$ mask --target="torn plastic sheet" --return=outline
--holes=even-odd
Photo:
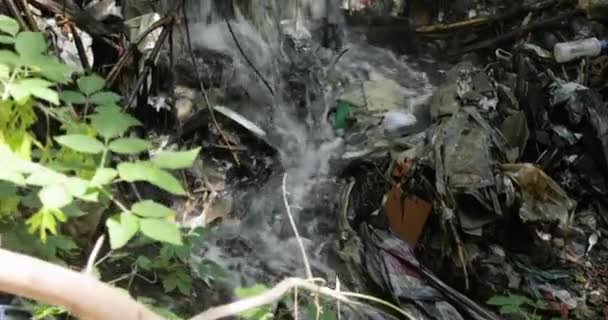
[[[570,213],[576,205],[575,201],[569,198],[564,190],[552,179],[540,169],[531,164],[505,164],[500,166],[505,175],[511,178],[519,187],[522,204],[519,211],[520,218],[525,222],[529,221],[538,222],[559,222],[560,228],[564,229],[570,224]]]
[[[416,305],[419,309],[423,309],[428,316],[420,319],[445,320],[459,320],[463,319],[486,320],[495,320],[500,319],[484,308],[447,285],[419,263],[414,254],[412,247],[389,232],[373,229],[363,224],[360,233],[365,244],[365,269],[375,283],[403,306]]]
[[[577,93],[583,91],[588,91],[588,88],[578,83],[572,82],[565,83],[561,80],[558,80],[550,85],[551,97],[550,102],[552,107],[565,103],[568,111],[571,124],[575,125],[580,123],[585,113],[585,106],[581,98],[579,98]]]
[[[518,111],[506,117],[500,126],[500,130],[511,148],[514,148],[517,155],[517,159],[508,159],[513,162],[523,155],[524,150],[528,142],[530,134],[526,117],[524,111]]]
[[[473,103],[478,105],[483,111],[491,111],[495,110],[498,104],[498,99],[496,91],[491,80],[485,72],[475,69],[469,69],[462,73],[461,74],[457,81],[457,94],[464,103]]]
[[[129,36],[130,40],[133,41],[146,31],[150,26],[162,18],[160,16],[158,13],[150,13],[144,15],[133,18],[125,21],[125,25],[130,29]],[[138,46],[139,51],[145,54],[151,51],[154,47],[160,36],[162,32],[162,28],[158,28],[150,33],[145,38]]]
[[[223,106],[217,106],[213,109],[218,112],[237,123],[252,133],[259,138],[266,138],[266,132],[254,123],[245,118],[239,114]]]
[[[85,9],[94,19],[98,21],[102,21],[110,16],[114,16],[122,18],[121,8],[116,5],[116,0],[99,0],[97,1],[93,1],[88,4]]]
[[[441,165],[444,177],[437,177],[442,180],[446,180],[450,188],[469,190],[478,189],[494,185],[493,167],[495,160],[491,152],[494,141],[492,129],[477,120],[485,122],[482,118],[472,117],[471,114],[476,112],[470,108],[462,108],[464,109],[443,122],[436,130],[433,138],[435,146],[435,156],[438,161],[435,165],[436,169]]]
[[[57,21],[53,18],[48,19],[36,19],[39,29],[43,30],[50,28],[56,36],[56,46],[60,52],[59,55],[63,62],[81,72],[84,71],[72,33],[66,33],[57,25]],[[93,41],[91,36],[85,32],[75,27],[76,30],[81,40],[86,53],[86,57],[90,66],[94,65],[94,54],[91,46]]]

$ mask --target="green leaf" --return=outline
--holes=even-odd
[[[101,168],[96,171],[96,172],[93,178],[91,179],[90,184],[91,187],[100,187],[110,183],[111,182],[117,177],[118,173],[116,170],[109,168]]]
[[[33,65],[39,66],[38,72],[45,77],[55,82],[66,84],[71,81],[71,75],[75,70],[74,68],[63,63],[59,61],[57,57],[51,56],[52,57],[40,55],[35,57],[31,57],[25,60],[31,60]]]
[[[112,105],[117,103],[121,98],[119,95],[112,92],[100,92],[93,94],[89,99],[90,102],[97,105]]]
[[[0,43],[5,44],[13,44],[15,43],[15,39],[12,37],[7,36],[3,35],[0,35]]]
[[[168,192],[178,195],[188,195],[175,177],[168,172],[160,169],[148,162],[137,162],[135,163],[120,163],[117,167],[120,177],[128,182],[145,181],[154,185]]]
[[[63,185],[70,194],[75,197],[80,197],[85,196],[89,184],[86,180],[76,177],[68,177]]]
[[[66,135],[62,136],[54,137],[58,143],[71,149],[79,152],[93,154],[98,154],[102,153],[105,148],[103,143],[96,139],[89,136],[83,135]]]
[[[520,313],[521,310],[520,306],[516,305],[504,305],[500,307],[499,312],[499,313],[503,315],[516,314]]]
[[[95,74],[83,77],[77,80],[78,87],[85,95],[89,96],[99,91],[104,88],[105,84],[105,80],[99,76]]]
[[[39,170],[33,173],[26,179],[26,184],[36,186],[42,186],[40,187],[51,185],[63,181],[67,178],[65,175],[61,174],[49,169],[45,169],[43,170]]]
[[[13,19],[5,15],[0,15],[0,31],[12,35],[10,36],[15,36],[19,30],[20,29],[19,25],[16,20]]]
[[[5,64],[12,66],[16,65],[19,61],[19,57],[12,51],[6,50],[0,50],[0,63]]]
[[[64,90],[66,91],[62,91],[59,95],[59,98],[63,101],[67,103],[74,104],[82,104],[86,103],[87,99],[86,98],[82,93],[76,91]]]
[[[178,275],[177,287],[180,292],[181,293],[186,296],[190,295],[192,288],[192,281],[190,277],[185,273],[181,271]]]
[[[46,242],[47,236],[47,231],[53,234],[57,234],[57,228],[56,220],[64,222],[66,219],[62,212],[56,209],[42,208],[35,214],[29,218],[26,222],[28,226],[28,230],[31,234],[39,230],[40,237],[43,242]]]
[[[42,33],[36,32],[25,31],[18,34],[16,38],[15,44],[15,48],[21,57],[27,57],[27,58],[39,56],[47,50],[47,46],[46,42]]]
[[[138,267],[144,270],[149,271],[151,270],[152,266],[152,261],[146,257],[144,256],[138,256],[138,257],[135,262]]]
[[[118,107],[107,107],[99,108],[99,107],[95,109],[97,113],[91,116],[91,125],[102,137],[109,139],[121,136],[131,127],[141,125],[139,121],[131,116],[123,112]]]
[[[109,149],[115,153],[124,154],[137,154],[147,150],[152,147],[148,141],[136,138],[121,138],[111,142],[109,145]]]
[[[142,217],[147,218],[165,218],[171,216],[175,216],[175,211],[165,206],[155,202],[151,200],[145,200],[136,203],[132,206],[131,211],[136,214]]]
[[[142,233],[148,237],[157,241],[164,242],[176,245],[181,245],[183,244],[180,231],[175,223],[166,220],[156,219],[140,219],[140,229]]]
[[[60,104],[59,103],[59,97],[56,91],[48,88],[52,85],[52,83],[42,79],[25,79],[20,81],[20,84],[26,88],[30,93],[32,95],[36,97],[47,101],[56,105]]]
[[[218,264],[213,261],[209,260],[204,260],[199,264],[198,269],[198,274],[201,279],[205,281],[216,280],[216,279],[225,278],[229,276],[224,269]]]
[[[191,291],[192,286],[190,277],[185,271],[180,268],[173,272],[171,272],[162,278],[163,287],[166,293],[172,292],[177,289],[184,295],[189,295]]]
[[[177,152],[168,151],[162,152],[158,154],[152,158],[152,162],[157,166],[161,168],[170,169],[180,169],[187,168],[191,167],[200,152],[201,148],[197,148],[189,151]]]
[[[45,208],[52,209],[59,209],[71,203],[73,199],[72,195],[63,186],[59,185],[50,185],[42,188],[38,194],[40,200]]]
[[[10,77],[10,69],[7,65],[1,64],[0,65],[0,79],[8,80]]]
[[[24,86],[20,83],[9,83],[5,86],[8,92],[18,104],[24,104],[31,95],[30,90],[26,87]]]
[[[15,184],[3,181],[0,181],[0,198],[5,198],[12,197],[17,195],[17,187]]]
[[[113,219],[106,220],[106,225],[108,229],[110,240],[111,248],[116,249],[120,248],[127,244],[130,239],[134,237],[137,232],[139,228],[139,219],[131,213],[123,212],[120,216],[120,223]]]
[[[162,278],[162,283],[165,293],[169,293],[173,291],[177,288],[177,277],[176,277],[171,273],[166,276]]]

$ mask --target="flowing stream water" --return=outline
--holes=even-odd
[[[278,149],[282,170],[274,173],[265,183],[234,195],[233,218],[224,220],[202,254],[228,269],[233,276],[229,281],[234,286],[252,285],[257,282],[274,283],[286,276],[305,276],[302,257],[287,217],[282,194],[282,177],[287,174],[286,192],[315,275],[334,281],[339,275],[331,265],[336,258],[334,246],[337,230],[336,203],[339,197],[341,183],[332,171],[331,159],[339,157],[344,151],[344,140],[336,135],[327,118],[327,110],[334,104],[338,91],[324,83],[328,65],[323,65],[322,58],[309,60],[303,59],[302,70],[284,70],[290,65],[285,63],[286,51],[282,33],[289,32],[296,38],[317,27],[314,21],[319,21],[327,11],[324,1],[263,1],[252,0],[242,7],[231,11],[230,22],[242,49],[266,80],[277,88],[274,97],[250,67],[237,47],[215,1],[201,1],[188,7],[194,47],[217,51],[232,57],[234,71],[229,85],[241,87],[249,93],[250,100],[246,105],[230,106],[258,124],[268,132],[268,141]],[[422,71],[416,59],[368,44],[364,37],[344,29],[343,46],[349,49],[332,68],[348,83],[369,80],[392,79],[401,85],[407,107],[400,111],[415,114],[422,129],[429,124],[425,105],[433,90],[429,77]],[[304,108],[289,94],[285,82],[286,74],[301,78],[307,98]],[[313,37],[311,50],[315,50],[331,64],[339,53],[319,48]],[[330,11],[330,20],[342,24],[344,20],[337,7]],[[291,25],[285,22],[279,27],[280,21],[291,21]]]

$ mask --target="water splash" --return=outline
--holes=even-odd
[[[295,19],[295,32],[300,27],[314,30],[319,20],[328,16],[326,2],[321,0],[279,1],[248,0],[244,6],[231,8],[230,21],[242,48],[262,75],[276,88],[274,97],[264,87],[238,50],[215,1],[199,1],[188,8],[193,14],[191,27],[194,46],[219,52],[232,57],[234,72],[229,85],[244,88],[252,99],[246,106],[232,106],[263,127],[269,134],[272,144],[278,148],[282,165],[288,177],[289,200],[315,270],[329,279],[335,279],[335,272],[327,266],[336,229],[336,214],[334,208],[339,184],[330,174],[330,159],[340,154],[344,142],[337,137],[327,119],[327,110],[339,92],[325,86],[327,67],[334,57],[326,50],[309,48],[297,57],[290,56],[293,52],[286,52],[286,45],[280,32],[281,20]],[[210,243],[205,255],[239,276],[233,280],[233,285],[247,285],[258,281],[275,283],[280,277],[297,275],[304,276],[303,264],[285,216],[281,191],[281,176],[284,172],[279,172],[264,185],[235,196],[236,219],[225,221]],[[352,37],[348,42],[349,51],[335,65],[336,70],[345,76],[347,84],[368,80],[392,79],[400,84],[408,103],[406,112],[421,112],[433,89],[425,74],[417,70],[412,62],[387,50],[374,47]],[[305,98],[297,99],[291,94],[286,75],[299,77],[304,86]],[[293,69],[296,59],[302,59],[306,68],[300,73]],[[337,7],[330,12],[336,22],[341,20]],[[272,111],[269,118],[266,111],[269,105]]]

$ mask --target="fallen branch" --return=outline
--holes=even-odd
[[[519,28],[490,39],[478,42],[463,48],[456,53],[454,53],[459,55],[483,49],[494,47],[504,42],[510,41],[519,37],[523,34],[529,32],[556,24],[562,23],[570,18],[578,12],[578,10],[572,10],[557,15],[547,19],[528,24],[527,26]]]
[[[123,319],[162,320],[162,318],[146,308],[121,291],[97,280],[90,276],[28,256],[0,249],[0,289],[4,292],[17,295],[49,304],[64,307],[72,314],[82,319],[92,320]]]
[[[123,292],[84,273],[78,272],[28,256],[0,249],[0,288],[3,292],[24,297],[52,305],[61,306],[78,318],[89,320],[124,319],[155,320],[163,319]],[[334,299],[353,307],[365,305],[348,297],[379,303],[398,313],[406,319],[415,319],[412,315],[396,306],[377,298],[356,293],[336,290],[315,284],[315,279],[287,278],[271,289],[257,296],[212,308],[190,319],[191,320],[213,320],[235,315],[248,310],[275,302],[292,289],[299,288]]]

